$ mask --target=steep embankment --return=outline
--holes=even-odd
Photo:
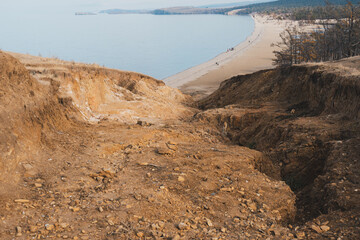
[[[73,113],[73,109],[59,104],[58,99],[55,94],[56,88],[51,81],[48,87],[44,87],[31,77],[28,71],[14,58],[6,54],[0,53],[0,129],[1,133],[0,140],[0,182],[1,180],[0,190],[1,194],[5,192],[11,195],[14,191],[10,191],[18,182],[22,171],[18,168],[19,164],[31,172],[30,166],[26,164],[30,159],[35,159],[40,157],[41,142],[46,141],[46,133],[55,130],[60,131],[67,128],[71,123],[68,113]],[[72,115],[76,118],[76,113]]]
[[[167,120],[175,120],[192,113],[183,105],[191,101],[189,97],[183,94],[178,90],[166,86],[163,82],[141,74],[132,72],[127,72],[111,69],[103,68],[96,65],[89,65],[46,58],[36,57],[22,54],[10,53],[15,57],[19,59],[25,66],[30,71],[31,75],[44,85],[49,85],[51,81],[55,82],[59,87],[59,95],[66,101],[71,101],[87,120],[94,122],[106,119],[116,120],[123,123],[135,123],[139,120],[143,120],[153,122],[157,122]]]
[[[360,164],[359,160],[360,152],[360,58],[356,57],[332,63],[305,65],[279,68],[272,70],[261,71],[254,74],[234,77],[222,83],[219,89],[208,97],[198,102],[199,107],[205,111],[196,115],[193,121],[208,122],[215,126],[234,143],[253,148],[265,153],[279,170],[282,178],[290,185],[297,195],[298,218],[300,222],[310,220],[307,224],[312,225],[317,222],[330,221],[331,232],[320,230],[314,227],[312,232],[319,232],[318,236],[327,238],[339,236],[344,236],[349,239],[353,239],[360,234],[358,226],[360,194]],[[263,172],[267,172],[266,166],[259,166]]]
[[[1,91],[0,106],[1,128],[0,203],[0,239],[196,239],[281,238],[291,239],[295,236],[305,236],[304,231],[286,226],[295,218],[295,195],[285,183],[271,178],[254,168],[267,165],[266,171],[274,172],[268,158],[261,153],[247,148],[224,143],[216,128],[200,123],[186,121],[197,111],[182,104],[188,101],[188,97],[158,81],[140,74],[123,72],[99,67],[20,55],[20,59],[26,67],[12,57],[0,52],[0,87]]]

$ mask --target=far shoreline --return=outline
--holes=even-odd
[[[163,80],[166,84],[172,87],[178,88],[185,93],[192,94],[199,93],[203,96],[211,93],[217,89],[222,81],[237,75],[252,73],[264,69],[273,68],[274,48],[270,47],[271,44],[280,41],[279,34],[286,29],[286,25],[290,21],[273,20],[267,15],[262,16],[258,14],[250,14],[255,23],[254,31],[246,40],[238,44],[233,51],[225,52],[208,61],[171,76],[164,79]]]

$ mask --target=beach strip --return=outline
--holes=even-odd
[[[269,15],[261,16],[257,14],[252,15],[255,22],[255,27],[253,33],[243,42],[238,45],[231,51],[224,52],[209,61],[193,67],[177,74],[171,76],[162,80],[168,85],[179,89],[186,93],[193,94],[193,93],[210,94],[218,88],[221,82],[234,76],[252,73],[264,69],[273,68],[272,60],[274,57],[274,52],[275,48],[271,47],[271,44],[281,41],[279,35],[286,27],[289,23],[289,21],[274,20]]]

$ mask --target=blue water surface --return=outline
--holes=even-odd
[[[103,66],[124,70],[139,72],[161,79],[177,73],[208,60],[245,40],[254,31],[254,22],[250,16],[198,15],[166,15],[162,16],[143,14],[136,14],[114,15],[100,14],[92,16],[75,16],[74,11],[63,9],[56,11],[56,9],[30,9],[0,8],[0,49],[4,50],[48,57],[57,57],[61,59],[89,63],[96,63]]]

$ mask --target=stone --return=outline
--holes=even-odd
[[[213,225],[212,221],[210,219],[206,218],[207,225],[210,227],[214,226]]]
[[[144,236],[144,233],[142,232],[137,232],[137,236],[141,238],[142,237]]]
[[[27,163],[26,163],[22,165],[25,170],[28,171],[32,170],[34,168],[31,164]]]
[[[326,232],[330,230],[330,227],[326,225],[323,225],[320,227],[323,232]]]
[[[67,223],[59,223],[59,225],[60,227],[65,229],[66,228],[70,225]]]
[[[179,182],[184,182],[185,180],[186,179],[182,176],[179,176],[178,179]]]
[[[104,211],[102,207],[100,206],[98,209],[99,212],[103,212]]]
[[[184,230],[188,228],[188,225],[186,223],[180,222],[177,227],[178,227],[179,230]]]
[[[161,228],[161,229],[165,227],[165,222],[161,221],[159,221],[158,224],[159,228]]]
[[[33,185],[37,188],[41,188],[42,186],[42,184],[38,183],[36,183]]]
[[[247,205],[249,209],[253,212],[257,211],[257,207],[256,203],[252,202],[250,203],[247,204]]]
[[[37,226],[29,226],[29,229],[31,233],[33,233],[37,232],[38,229]]]
[[[318,226],[313,224],[312,226],[311,224],[311,229],[312,229],[318,233],[322,233],[322,229],[321,231],[320,227],[318,227]]]
[[[232,192],[234,189],[234,187],[230,187],[226,188],[221,188],[220,191]]]
[[[77,212],[81,210],[80,209],[79,207],[70,207],[70,208],[73,212]]]
[[[177,151],[178,149],[176,145],[177,144],[174,144],[166,143],[166,145],[170,150]]]
[[[17,199],[13,201],[16,203],[29,203],[30,201],[31,200],[23,199]]]
[[[156,153],[160,154],[161,155],[171,155],[173,154],[173,150],[170,149],[166,147],[167,148],[163,147],[159,147],[156,149]]]
[[[180,235],[174,235],[176,236],[172,237],[172,240],[180,240],[181,239]]]
[[[19,226],[17,226],[16,229],[16,236],[19,236],[17,237],[22,236],[22,228]]]
[[[225,233],[227,230],[226,228],[222,227],[221,230],[221,232]]]
[[[137,125],[144,126],[151,126],[152,124],[145,121],[139,120],[137,121]]]
[[[296,234],[297,238],[303,239],[304,237],[305,239],[305,233],[303,232],[297,232]]]
[[[53,224],[45,224],[45,229],[49,231],[55,230],[53,229],[55,228]]]

